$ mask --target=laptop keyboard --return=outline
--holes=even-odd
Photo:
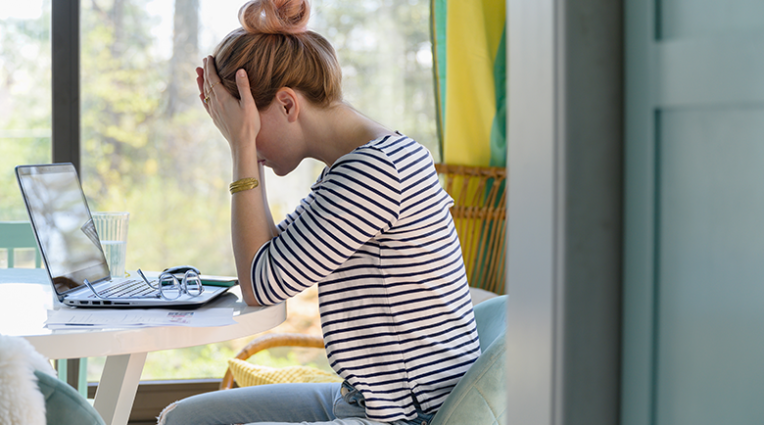
[[[129,279],[118,284],[107,288],[99,292],[98,295],[103,298],[113,298],[136,297],[144,297],[159,296],[159,291],[146,284],[143,280],[137,279]],[[93,294],[88,298],[96,298]]]

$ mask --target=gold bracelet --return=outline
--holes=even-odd
[[[229,185],[229,189],[231,194],[235,194],[235,193],[255,188],[259,186],[259,181],[254,178],[244,178],[238,180],[234,182]]]

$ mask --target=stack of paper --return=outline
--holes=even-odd
[[[131,309],[127,310],[62,308],[48,311],[48,318],[45,323],[47,328],[51,329],[104,328],[122,328],[156,326],[182,326],[199,327],[222,326],[236,323],[233,319],[233,308],[209,308],[194,310],[144,309]]]

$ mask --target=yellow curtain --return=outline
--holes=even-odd
[[[504,166],[506,161],[506,133],[505,129],[506,109],[505,90],[506,61],[505,0],[432,0],[432,27],[437,79],[440,136],[443,162],[449,164],[481,166]]]

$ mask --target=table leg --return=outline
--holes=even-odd
[[[95,397],[94,406],[105,421],[107,425],[126,425],[132,408],[143,367],[148,353],[135,353],[107,357],[102,376]]]

